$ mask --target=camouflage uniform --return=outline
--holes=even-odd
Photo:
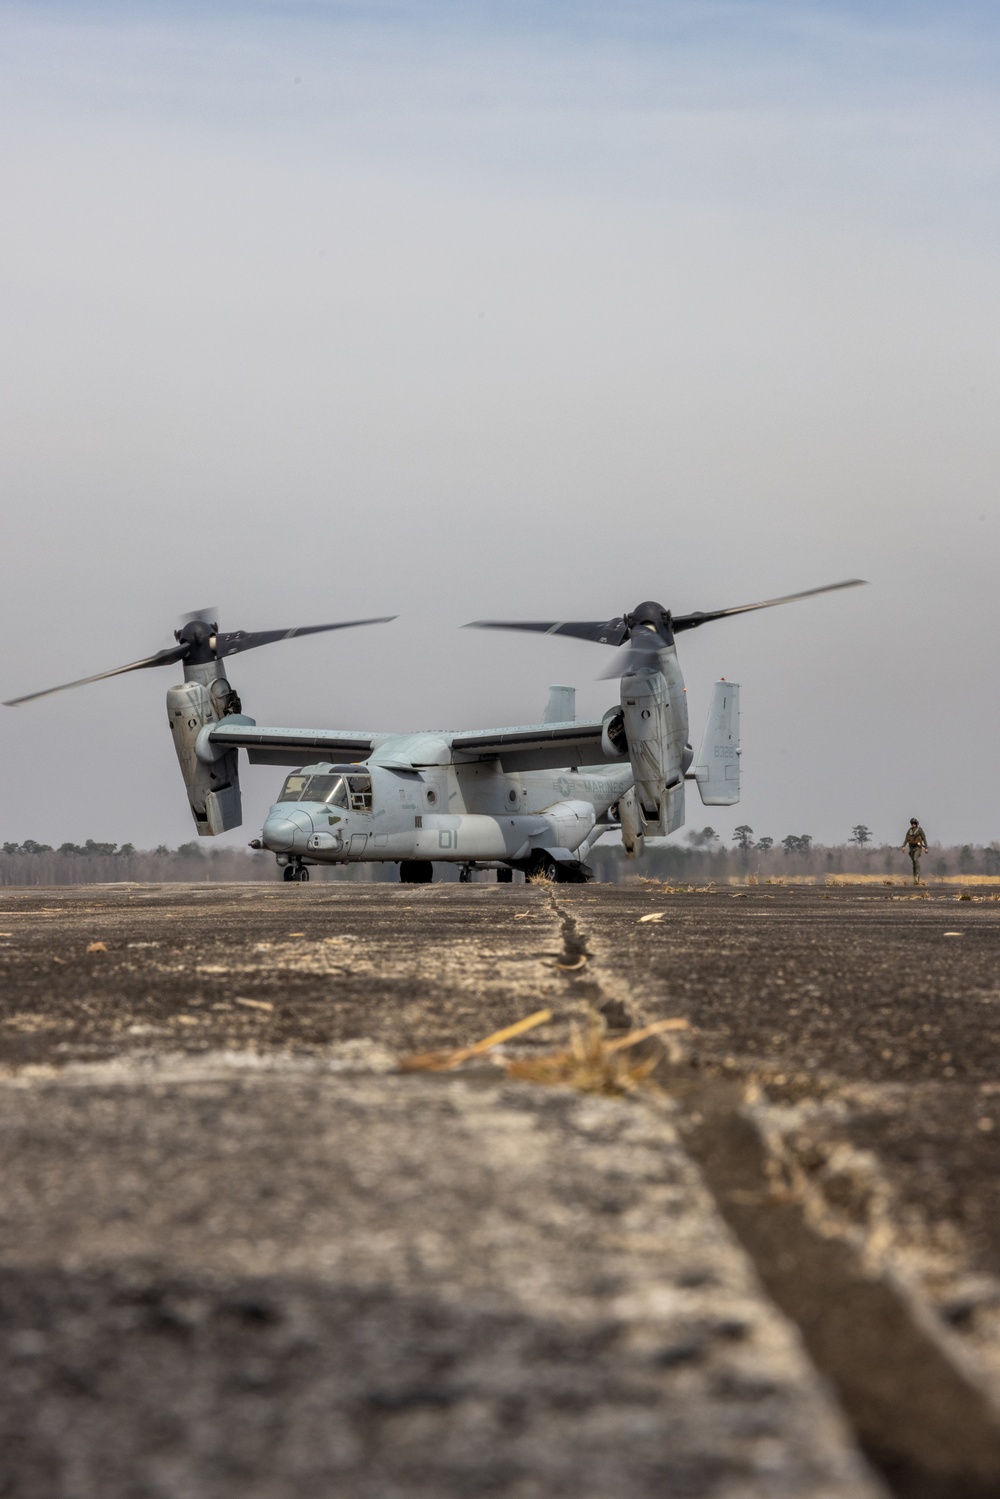
[[[908,850],[913,867],[914,883],[920,883],[920,864],[922,852],[928,847],[925,835],[921,826],[911,824],[905,836],[904,847]]]

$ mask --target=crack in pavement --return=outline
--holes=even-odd
[[[725,1218],[749,1254],[768,1293],[799,1328],[814,1363],[831,1381],[862,1448],[900,1499],[992,1499],[1000,1489],[1000,1418],[972,1369],[956,1352],[931,1313],[890,1270],[873,1271],[855,1245],[842,1236],[823,1231],[811,1218],[805,1198],[791,1188],[738,1084],[719,1080],[693,1083],[690,1074],[673,1067],[662,1070],[663,1082],[673,1086],[684,1110],[678,1128]]]
[[[521,1243],[500,1300],[509,1311],[544,1275],[565,1275],[570,1240],[582,1254],[580,1282],[551,1326],[548,1291],[529,1321],[548,1340],[582,1313],[599,1329],[631,1255],[641,1298],[628,1313],[623,1347],[648,1335],[650,1306],[685,1315],[654,1352],[657,1368],[677,1370],[678,1390],[701,1366],[719,1376],[751,1429],[768,1400],[765,1347],[744,1336],[732,1369],[686,1308],[692,1285],[718,1313],[719,1288],[701,1279],[715,1235],[730,1246],[769,1323],[784,1327],[810,1386],[818,1368],[837,1391],[852,1434],[901,1499],[982,1498],[1000,1491],[996,1415],[983,1380],[904,1263],[902,1241],[871,1246],[880,1224],[819,1195],[858,1178],[859,1154],[833,1114],[797,1116],[779,1100],[816,1098],[817,1073],[782,1092],[768,1056],[786,1069],[789,1039],[812,1042],[807,1024],[785,1028],[784,1015],[831,1016],[830,1066],[842,1067],[844,1025],[814,954],[815,932],[789,900],[776,915],[802,937],[795,969],[760,914],[687,897],[668,921],[640,924],[662,891],[485,888],[373,889],[160,892],[151,908],[113,892],[17,895],[18,942],[4,956],[10,1098],[6,1098],[5,1274],[24,1273],[8,1304],[23,1325],[9,1382],[104,1379],[87,1367],[86,1340],[101,1354],[105,1310],[120,1294],[90,1281],[133,1240],[138,1263],[169,1249],[168,1275],[193,1276],[190,1298],[212,1297],[200,1281],[210,1240],[222,1286],[290,1274],[311,1244],[319,1323],[329,1284],[351,1283],[334,1321],[349,1321],[358,1279],[383,1263],[404,1302],[421,1275],[434,1283],[430,1312],[450,1327],[458,1361],[479,1359],[480,1334],[454,1297],[458,1280]],[[401,1050],[465,1043],[552,999],[556,1030],[596,1011],[621,1032],[670,1016],[702,1022],[694,1043],[671,1035],[657,1077],[672,1099],[598,1101],[564,1089],[505,1085],[491,1073],[404,1084],[390,1071]],[[192,1339],[194,1367],[239,1373],[249,1391],[277,1387],[285,1346],[254,1351],[241,1332],[230,1350],[231,1311],[201,1321],[170,1291],[154,1335]],[[456,1386],[423,1366],[401,1392],[373,1366],[371,1391],[407,1421],[447,1407],[433,1394]],[[498,1343],[453,1409],[464,1422],[482,1408],[507,1421]],[[981,919],[983,958],[943,990],[951,1005],[991,990],[989,930]],[[354,1379],[325,1362],[327,1330],[312,1374],[268,1409],[295,1413],[325,1381]],[[618,1403],[640,1425],[650,1370],[626,1354]],[[856,980],[856,1071],[881,1056],[864,1025],[871,962]],[[708,1187],[695,1198],[663,1196],[661,1223],[644,1222],[672,1164]],[[440,1433],[415,1437],[414,1454],[437,1452],[445,1434],[462,1460],[482,1443],[448,1418]],[[592,1483],[594,1494],[664,1492],[661,1471]],[[767,1499],[789,1463],[755,1425]],[[1000,1092],[979,1028],[971,1032],[962,1063]],[[621,1195],[636,1167],[634,1130],[663,1113],[645,1146],[648,1176]],[[570,1346],[552,1362],[552,1378],[569,1392],[578,1356]],[[83,1343],[62,1312],[94,1291]],[[538,1348],[533,1330],[510,1387],[522,1390]],[[144,1352],[107,1397],[127,1404]],[[825,961],[841,985],[843,938],[828,941]],[[609,1426],[604,1449],[633,1461],[615,1426]],[[581,1357],[595,1376],[610,1357],[604,1344]],[[493,1316],[499,1281],[486,1274],[483,1315]],[[839,1150],[809,1176],[810,1145]],[[537,1175],[525,1160],[525,1141],[538,1131]],[[511,1485],[540,1471],[535,1447]],[[796,1440],[811,1441],[808,1417],[791,1416]],[[518,1043],[527,1052],[554,1044],[550,1032]],[[684,1243],[686,1260],[669,1286],[667,1267]],[[63,1385],[45,1394],[62,1413]],[[578,1497],[590,1479],[568,1475]],[[559,1439],[572,1460],[576,1433]],[[608,1262],[589,1259],[599,1239]]]
[[[608,992],[604,976],[591,951],[587,937],[571,908],[560,904],[554,890],[548,890],[549,903],[560,924],[563,946],[557,965],[571,984],[574,997],[584,1002],[602,1017],[609,1031],[629,1032],[635,1021],[630,1008],[621,997]]]
[[[862,1449],[898,1499],[991,1499],[1000,1491],[1000,1417],[982,1380],[928,1304],[886,1262],[872,1263],[862,1243],[837,1230],[827,1215],[816,1215],[765,1123],[769,1102],[759,1083],[698,1076],[679,1041],[656,1074],[679,1105],[678,1129],[720,1211],[753,1263],[770,1297],[798,1328],[816,1368],[830,1380]],[[568,951],[588,953],[592,989],[607,1005],[606,976],[581,921],[554,898]],[[632,1022],[633,1006],[618,999]]]

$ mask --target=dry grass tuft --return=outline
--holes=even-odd
[[[697,885],[684,881],[673,883],[669,880],[660,880],[655,878],[642,876],[628,876],[624,883],[635,885],[640,884],[650,887],[659,893],[674,894],[714,893],[717,888],[714,881],[704,885]],[[743,883],[733,876],[727,883]]]
[[[827,873],[824,881],[827,886],[850,886],[879,885],[912,887],[914,883],[911,876],[901,872],[897,875],[850,873]],[[973,886],[994,887],[1000,885],[1000,876],[984,875],[949,875],[947,876],[930,876],[926,879],[921,878],[920,885],[949,886]]]
[[[413,1055],[402,1060],[399,1065],[402,1072],[450,1070],[465,1061],[485,1054],[502,1043],[552,1020],[552,1012],[546,1009],[536,1012],[466,1048],[443,1050]]]
[[[658,1051],[637,1061],[625,1053],[638,1043],[670,1030],[687,1029],[688,1021],[676,1018],[660,1021],[615,1041],[606,1041],[603,1023],[594,1015],[585,1029],[574,1027],[569,1044],[565,1049],[537,1057],[513,1059],[504,1064],[509,1077],[548,1086],[568,1086],[584,1092],[618,1097],[644,1087],[652,1087],[651,1076],[661,1059]]]
[[[667,1032],[688,1029],[689,1022],[679,1017],[661,1020],[614,1041],[607,1041],[604,1022],[594,1013],[585,1028],[574,1027],[567,1048],[535,1057],[501,1059],[508,1077],[541,1085],[573,1087],[581,1091],[618,1097],[643,1087],[652,1087],[651,1076],[660,1060],[659,1050],[637,1061],[626,1054],[633,1046]],[[398,1066],[403,1072],[452,1070],[466,1061],[483,1056],[504,1042],[552,1019],[551,1011],[542,1010],[468,1047],[420,1054],[403,1059]]]

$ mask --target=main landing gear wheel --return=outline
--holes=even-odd
[[[553,883],[561,881],[561,871],[556,860],[549,855],[541,851],[536,854],[532,860],[529,877],[533,882],[542,883]]]
[[[405,860],[400,862],[400,883],[418,884],[431,883],[433,879],[433,867],[431,861],[417,860]]]
[[[464,865],[460,867],[459,877],[459,881],[463,883],[471,882],[472,876],[472,865]]]
[[[537,851],[533,858],[528,873],[528,878],[537,883],[583,883],[594,877],[589,867],[576,860],[559,861],[543,851]]]
[[[503,867],[496,870],[496,877],[497,883],[512,883],[513,879],[513,870],[509,867]]]

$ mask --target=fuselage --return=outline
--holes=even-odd
[[[628,672],[621,678],[620,726],[628,735],[631,763],[504,772],[499,759],[456,758],[449,735],[433,733],[386,736],[363,763],[337,766],[326,761],[307,766],[287,778],[280,798],[269,810],[260,841],[283,862],[425,861],[522,863],[541,851],[585,851],[617,802],[634,786],[644,805],[654,804],[660,786],[680,786],[691,758],[685,688],[672,640],[649,665]]]
[[[537,848],[579,850],[632,781],[632,767],[595,767],[504,773],[496,760],[454,764],[442,738],[438,763],[412,768],[380,763],[380,750],[360,765],[335,767],[325,762],[303,768],[286,779],[281,798],[271,807],[262,831],[262,844],[279,856],[319,863],[420,860],[459,862],[526,861]]]

